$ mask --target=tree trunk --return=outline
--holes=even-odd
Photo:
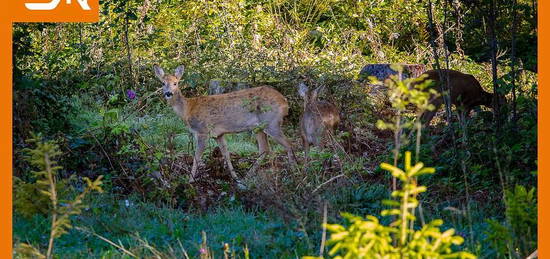
[[[427,8],[429,25],[430,29],[430,44],[433,50],[435,63],[435,69],[442,69],[439,62],[439,55],[437,51],[436,41],[437,37],[435,32],[436,30],[433,19],[432,4],[431,0],[428,0],[428,6]],[[442,95],[445,104],[446,118],[448,123],[450,124],[452,119],[450,97],[448,94],[448,78],[447,73],[443,73],[439,70],[440,71],[439,76],[441,82],[439,91]],[[445,35],[440,35],[443,37]]]
[[[511,66],[512,72],[511,70],[512,98],[512,121],[514,129],[516,128],[517,116],[517,108],[516,85],[517,72],[516,63],[516,37],[518,24],[517,9],[517,0],[513,0],[512,13],[513,17],[511,45]]]
[[[493,112],[496,125],[496,130],[498,131],[500,127],[500,109],[498,101],[500,94],[498,91],[498,72],[497,68],[498,64],[497,55],[497,50],[496,27],[496,17],[495,2],[494,0],[490,0],[490,4],[488,18],[489,27],[488,25],[489,35],[488,41],[490,45],[490,51],[492,70],[492,79],[494,95],[493,106]]]
[[[126,2],[125,24],[125,42],[126,48],[129,73],[129,80],[131,84],[132,88],[135,88],[135,80],[133,70],[132,59],[132,55],[130,42],[129,35],[129,27],[130,25],[128,13],[129,6],[129,2]]]

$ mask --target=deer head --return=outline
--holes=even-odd
[[[314,103],[317,102],[318,94],[322,91],[323,87],[324,86],[321,86],[313,90],[310,90],[306,84],[302,82],[301,82],[298,87],[298,92],[300,96],[304,99],[304,106],[306,106]]]
[[[175,71],[174,75],[170,75],[166,74],[162,68],[157,65],[154,65],[154,69],[156,77],[163,83],[163,90],[162,92],[164,97],[168,100],[172,98],[176,94],[180,94],[179,86],[179,82],[183,76],[184,70],[184,66],[178,66]]]

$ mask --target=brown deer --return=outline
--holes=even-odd
[[[322,146],[322,137],[325,135],[332,136],[335,128],[340,121],[339,111],[336,106],[326,101],[318,100],[318,95],[323,86],[310,90],[306,84],[300,82],[298,89],[298,93],[304,99],[303,112],[300,123],[301,131],[301,137],[303,142],[305,153],[305,159],[308,160],[309,146],[311,144],[317,146]]]
[[[432,70],[428,71],[423,74],[424,78],[421,82],[427,80],[431,80],[435,82],[434,86],[439,92],[440,78],[440,73],[444,74],[444,78],[448,77],[448,89],[450,89],[450,99],[451,103],[461,110],[461,117],[467,117],[472,109],[477,106],[482,105],[489,107],[494,108],[494,94],[484,91],[479,82],[474,76],[453,70],[442,69],[440,70]],[[443,96],[439,95],[430,101],[436,108],[432,111],[428,111],[423,114],[421,119],[424,124],[428,125],[438,110],[444,103]],[[498,100],[500,104],[504,104],[505,100],[503,97]]]
[[[187,98],[182,95],[178,85],[184,73],[184,67],[180,66],[176,69],[174,75],[168,75],[156,64],[154,70],[157,77],[163,84],[162,92],[164,97],[175,112],[186,124],[193,135],[196,143],[196,147],[191,174],[191,181],[194,181],[201,156],[205,148],[206,142],[209,137],[215,138],[226,161],[232,177],[239,181],[231,162],[223,134],[257,130],[256,136],[261,154],[270,152],[266,134],[270,136],[285,148],[290,162],[295,165],[295,157],[289,142],[283,133],[281,126],[284,118],[288,113],[288,103],[285,97],[275,89],[265,86],[241,90],[224,94]]]

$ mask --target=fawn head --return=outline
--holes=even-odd
[[[306,84],[302,82],[301,82],[298,87],[298,92],[300,96],[304,99],[304,105],[308,105],[313,103],[317,101],[318,93],[322,90],[323,86],[321,86],[313,90],[310,90]]]
[[[171,99],[175,93],[179,93],[179,82],[183,76],[184,70],[184,66],[178,66],[175,71],[174,75],[170,75],[166,74],[162,68],[157,65],[154,65],[154,69],[156,77],[163,83],[163,87],[162,92],[163,96],[167,99]]]

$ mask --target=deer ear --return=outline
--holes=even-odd
[[[312,96],[311,98],[314,100],[316,99],[318,95],[324,88],[323,84],[322,86],[320,86],[314,90],[313,89]]]
[[[164,71],[160,66],[156,65],[154,65],[154,71],[157,78],[162,81],[164,80],[164,75],[165,75]]]
[[[299,84],[298,88],[298,92],[301,97],[305,98],[308,90],[308,88],[306,84],[302,82],[302,83]]]
[[[184,69],[184,67],[185,66],[181,65],[177,67],[175,71],[175,77],[179,80],[183,77]]]

